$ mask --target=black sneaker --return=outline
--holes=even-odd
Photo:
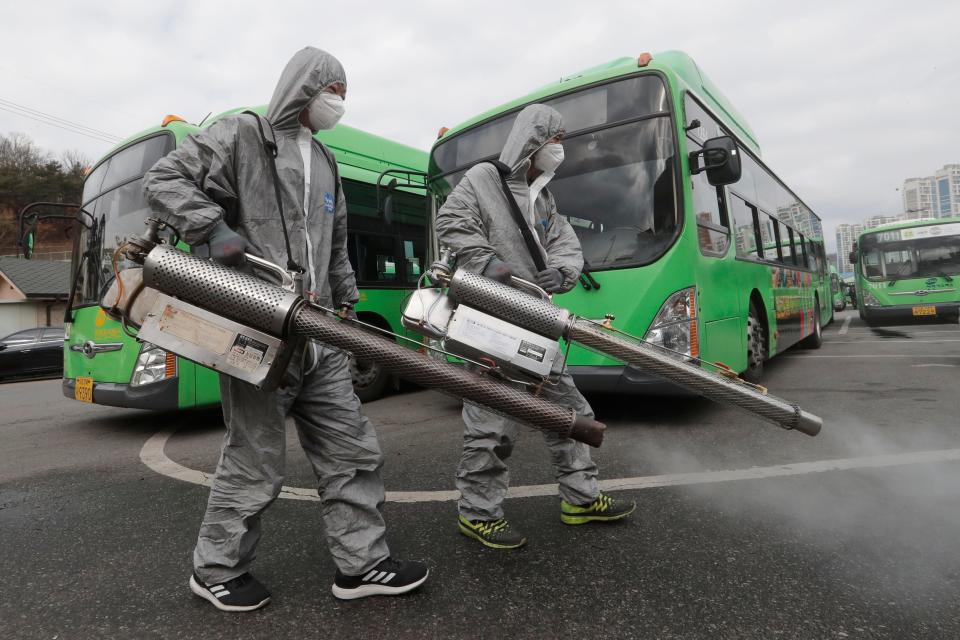
[[[249,573],[245,573],[236,578],[220,584],[206,585],[194,574],[190,577],[189,584],[191,591],[196,595],[209,601],[218,609],[223,611],[240,612],[251,611],[261,608],[270,602],[271,597],[269,591],[255,578]]]
[[[409,592],[417,588],[426,581],[429,571],[424,563],[415,561],[401,561],[387,558],[363,575],[349,576],[337,571],[332,589],[333,595],[340,599],[355,599],[375,595],[397,595]]]
[[[523,534],[512,528],[505,518],[489,521],[469,520],[460,514],[458,521],[460,534],[478,541],[489,548],[500,549],[513,549],[518,548],[526,544],[527,540]]]

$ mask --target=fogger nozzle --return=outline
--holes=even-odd
[[[211,312],[279,338],[301,337],[314,339],[350,352],[360,360],[377,362],[389,371],[425,387],[441,390],[518,420],[538,429],[560,434],[596,447],[601,444],[605,427],[602,423],[580,416],[572,409],[560,406],[500,381],[468,371],[463,367],[435,359],[402,346],[389,339],[336,319],[324,311],[305,303],[301,297],[255,277],[185,253],[165,245],[156,245],[144,259],[143,281],[145,285]]]
[[[651,373],[720,403],[733,404],[784,428],[793,429],[812,436],[820,431],[822,420],[787,401],[766,394],[742,381],[717,375],[680,358],[676,354],[645,342],[631,340],[607,330],[596,323],[573,315],[548,301],[479,275],[458,270],[449,279],[449,295],[455,301],[552,339],[564,338]]]

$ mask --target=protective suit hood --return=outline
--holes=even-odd
[[[556,110],[548,106],[540,104],[534,104],[526,107],[518,115],[498,159],[511,168],[514,174],[522,166],[526,169],[532,155],[552,138],[563,133],[562,117]]]
[[[270,101],[266,116],[277,130],[296,131],[300,128],[299,115],[313,97],[326,87],[338,81],[346,86],[346,76],[341,63],[332,55],[322,50],[312,47],[305,47],[294,55],[284,68]]]

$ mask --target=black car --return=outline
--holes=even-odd
[[[40,327],[32,329],[22,330],[7,336],[0,341],[0,379],[21,376],[44,374],[62,374],[64,358],[63,354],[65,334],[63,327]]]

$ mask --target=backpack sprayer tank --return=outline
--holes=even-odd
[[[160,223],[150,220],[145,236],[130,238],[124,250],[127,257],[142,266],[142,284],[118,277],[115,284],[129,289],[127,298],[113,287],[104,297],[103,308],[140,327],[137,338],[265,389],[277,388],[297,340],[309,338],[349,351],[358,359],[377,362],[389,371],[422,386],[444,391],[537,428],[599,447],[606,426],[504,382],[434,358],[400,345],[394,340],[360,328],[361,322],[337,319],[334,313],[305,301],[299,294],[258,278],[156,242]],[[284,274],[280,268],[255,258],[257,265]],[[140,308],[140,317],[131,317],[128,312]]]

